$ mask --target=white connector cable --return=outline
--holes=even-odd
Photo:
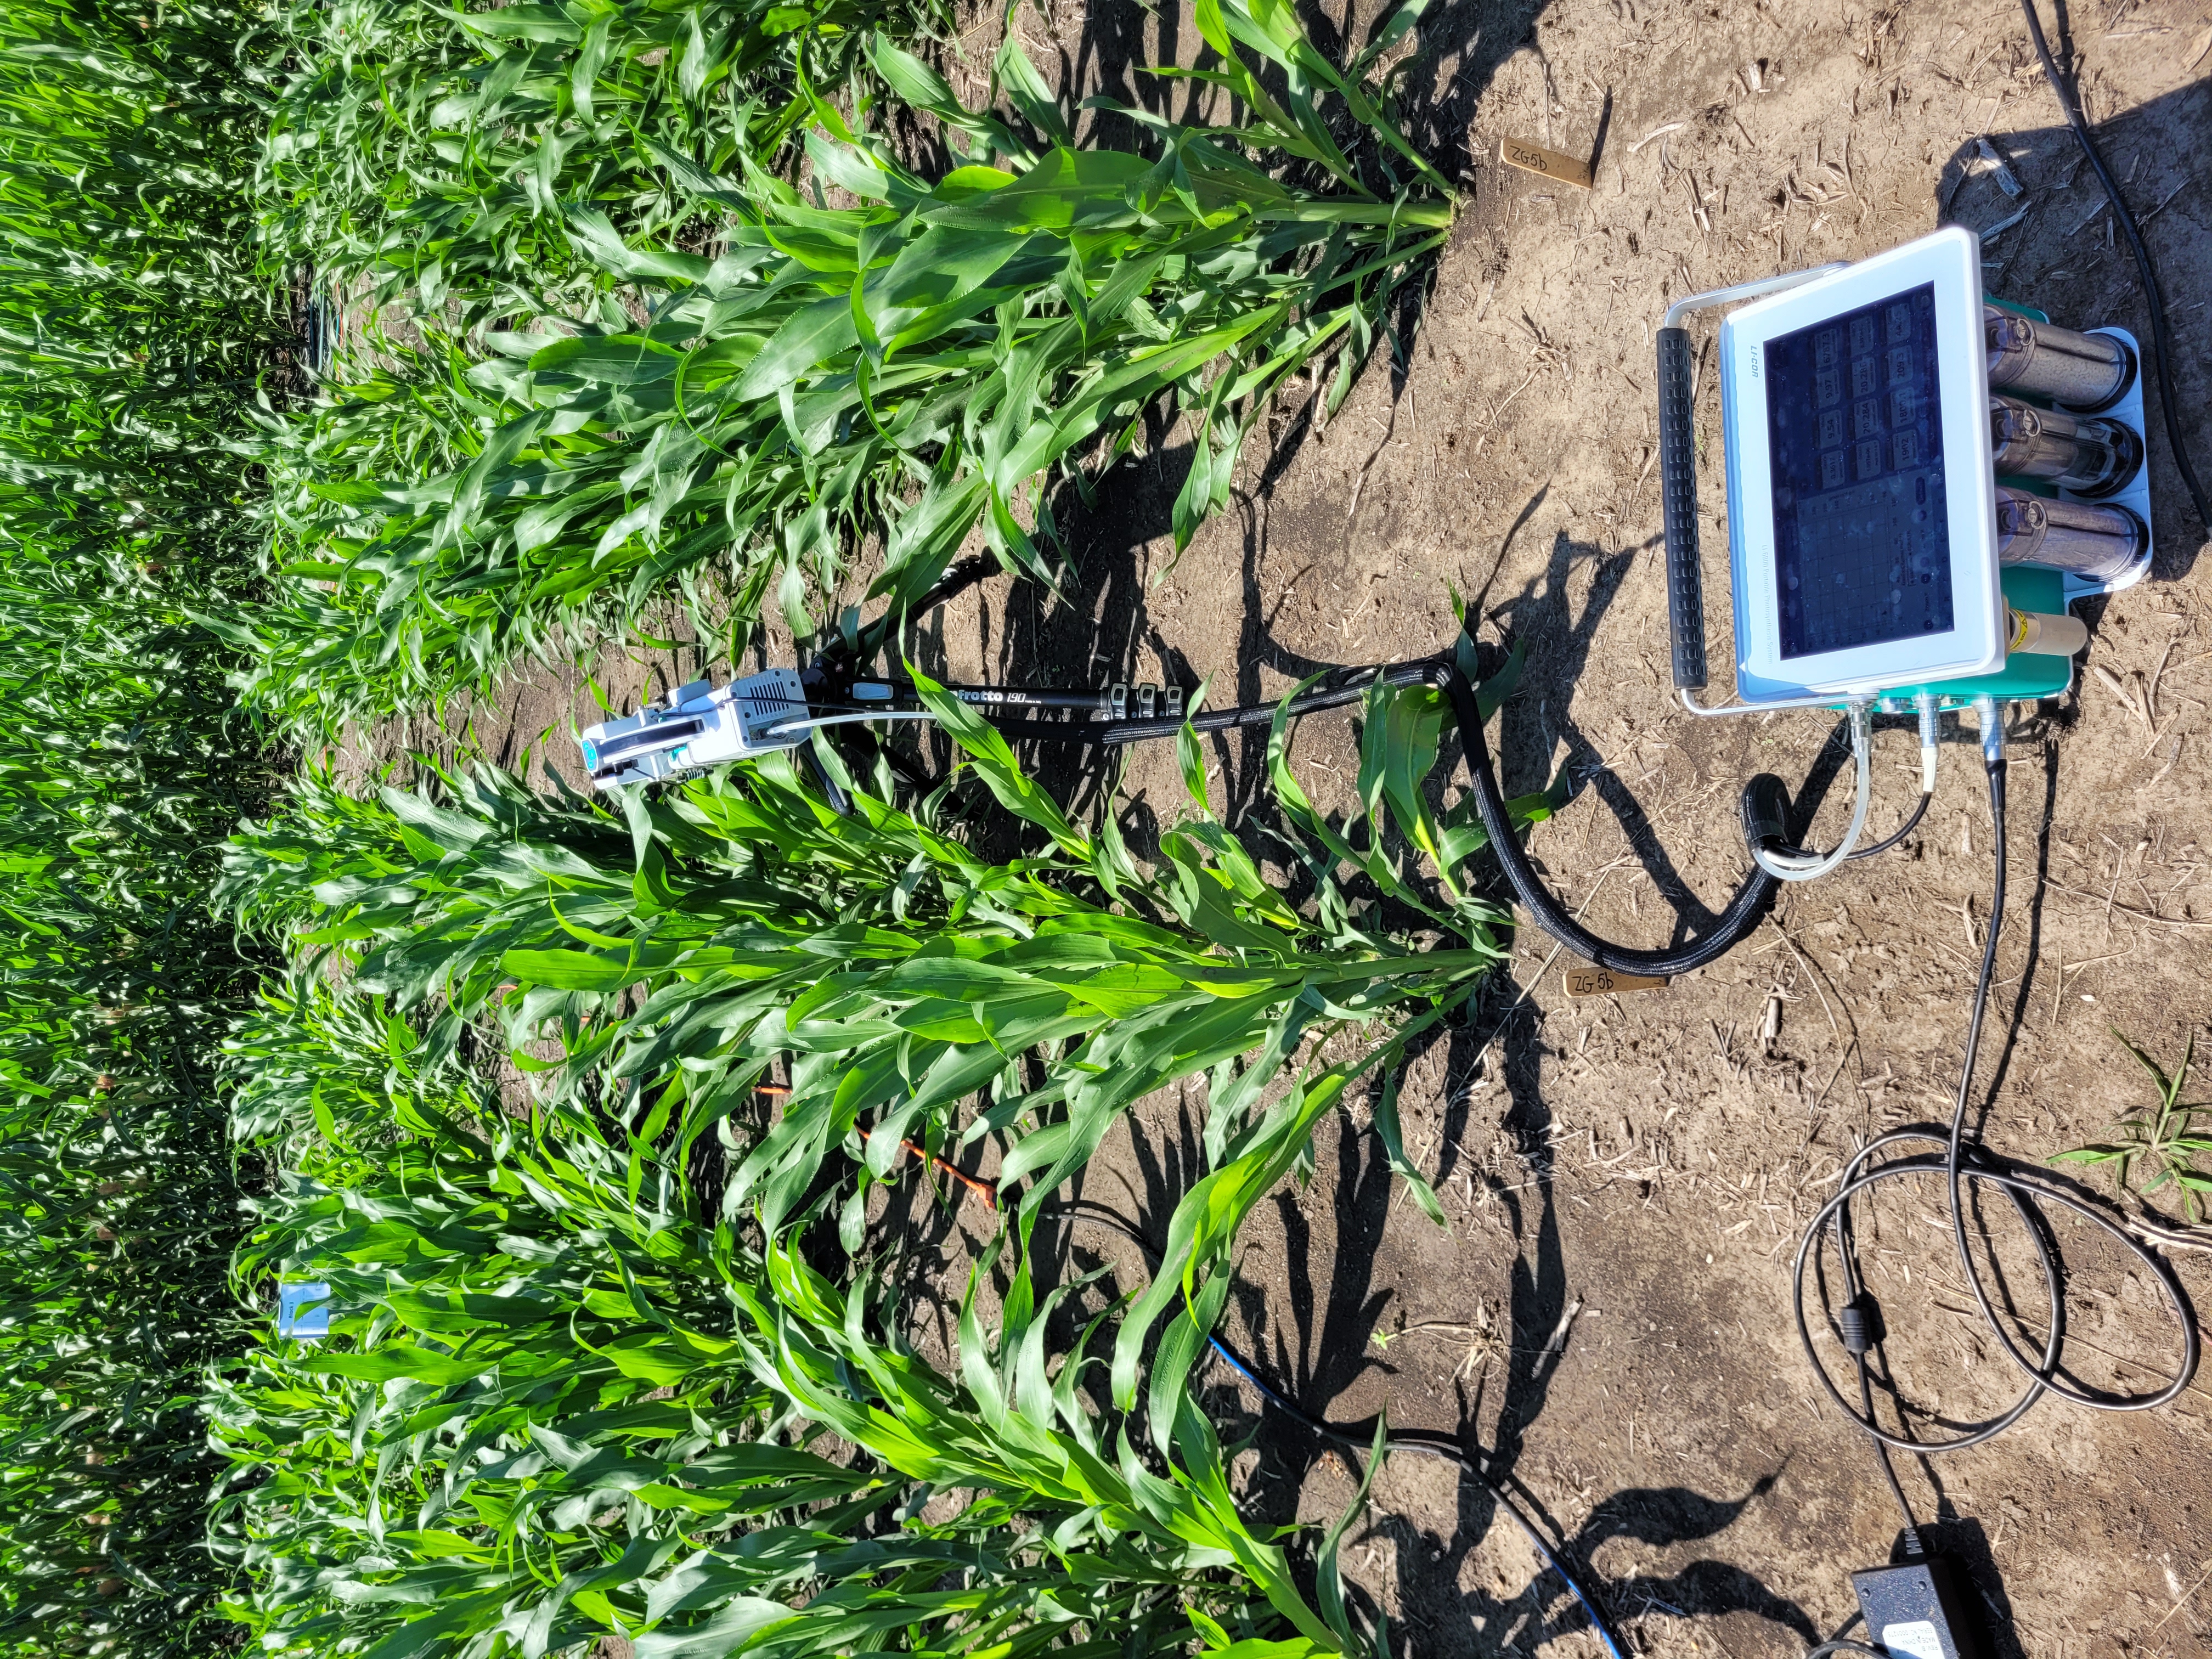
[[[1844,838],[1833,852],[1824,855],[1812,854],[1781,854],[1754,845],[1750,853],[1760,867],[1777,878],[1787,882],[1808,882],[1831,872],[1849,858],[1863,832],[1871,796],[1871,757],[1873,703],[1870,699],[1851,702],[1847,712],[1855,761],[1856,799],[1852,816]],[[1933,720],[1923,713],[1923,746]],[[1923,765],[1932,776],[1932,758],[1924,758]],[[1932,757],[1932,747],[1925,754]]]
[[[1923,690],[1916,696],[1922,763],[1922,794],[1932,797],[1936,786],[1940,716],[1936,700],[1933,693]]]
[[[797,744],[805,732],[848,724],[925,720],[933,721],[940,718],[934,710],[869,709],[777,720],[763,728],[760,735],[764,741],[787,745]]]

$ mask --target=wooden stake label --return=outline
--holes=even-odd
[[[1507,137],[1501,139],[1499,159],[1500,162],[1589,191],[1594,185],[1591,168],[1586,161],[1524,140]]]
[[[1562,973],[1566,996],[1571,999],[1595,997],[1623,993],[1647,991],[1664,988],[1669,981],[1664,977],[1619,973],[1595,968],[1569,968]]]

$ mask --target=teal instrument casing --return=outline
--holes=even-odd
[[[1968,663],[1946,672],[1920,672],[1907,651],[1844,682],[1776,673],[1771,614],[1778,587],[1776,538],[1760,514],[1772,488],[1767,392],[1745,346],[1829,307],[1842,316],[1856,296],[1832,285],[1869,264],[1888,267],[1882,283],[1899,291],[1947,276],[1954,292],[1953,314],[1967,307],[1977,319],[1985,303],[2042,322],[2049,319],[2037,308],[1981,295],[1977,240],[1955,227],[1866,263],[1829,273],[1740,310],[1723,325],[1721,338],[1723,423],[1739,698],[1749,707],[1807,702],[1833,690],[1835,708],[1871,696],[1885,707],[1904,708],[1926,693],[1944,707],[1964,707],[1982,697],[2024,702],[2063,695],[2070,686],[2075,662],[2068,656],[1997,651],[1989,666]],[[2152,558],[2149,538],[2135,564],[2116,579],[2102,581],[2044,567],[1997,563],[1993,484],[2072,499],[2041,483],[1996,476],[1988,456],[1986,359],[1979,331],[1953,328],[1942,340],[1944,396],[1972,418],[1973,431],[1943,447],[1944,481],[1951,495],[1955,542],[1969,501],[1973,519],[1967,560],[1954,562],[1954,573],[1969,588],[1975,627],[2002,626],[2006,611],[2062,614],[2075,599],[2130,586],[2148,572]],[[2119,401],[2100,414],[2144,433],[2143,388],[2137,375]],[[2127,487],[2106,501],[2126,507],[2148,527],[2150,518],[2148,468],[2140,468]],[[2117,337],[2135,352],[2137,343],[2126,331],[2110,328],[2091,331]],[[1954,243],[1931,263],[1926,244]],[[1971,243],[1978,257],[1962,263],[1957,253]]]

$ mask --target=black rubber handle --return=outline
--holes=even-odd
[[[1693,362],[1686,329],[1663,326],[1657,333],[1657,381],[1659,392],[1659,442],[1674,679],[1678,689],[1701,690],[1707,683],[1697,507],[1696,463],[1692,390]]]

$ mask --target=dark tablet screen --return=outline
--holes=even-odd
[[[1781,657],[1798,658],[1951,630],[1954,624],[1932,283],[1765,343],[1763,374],[1768,408]]]

